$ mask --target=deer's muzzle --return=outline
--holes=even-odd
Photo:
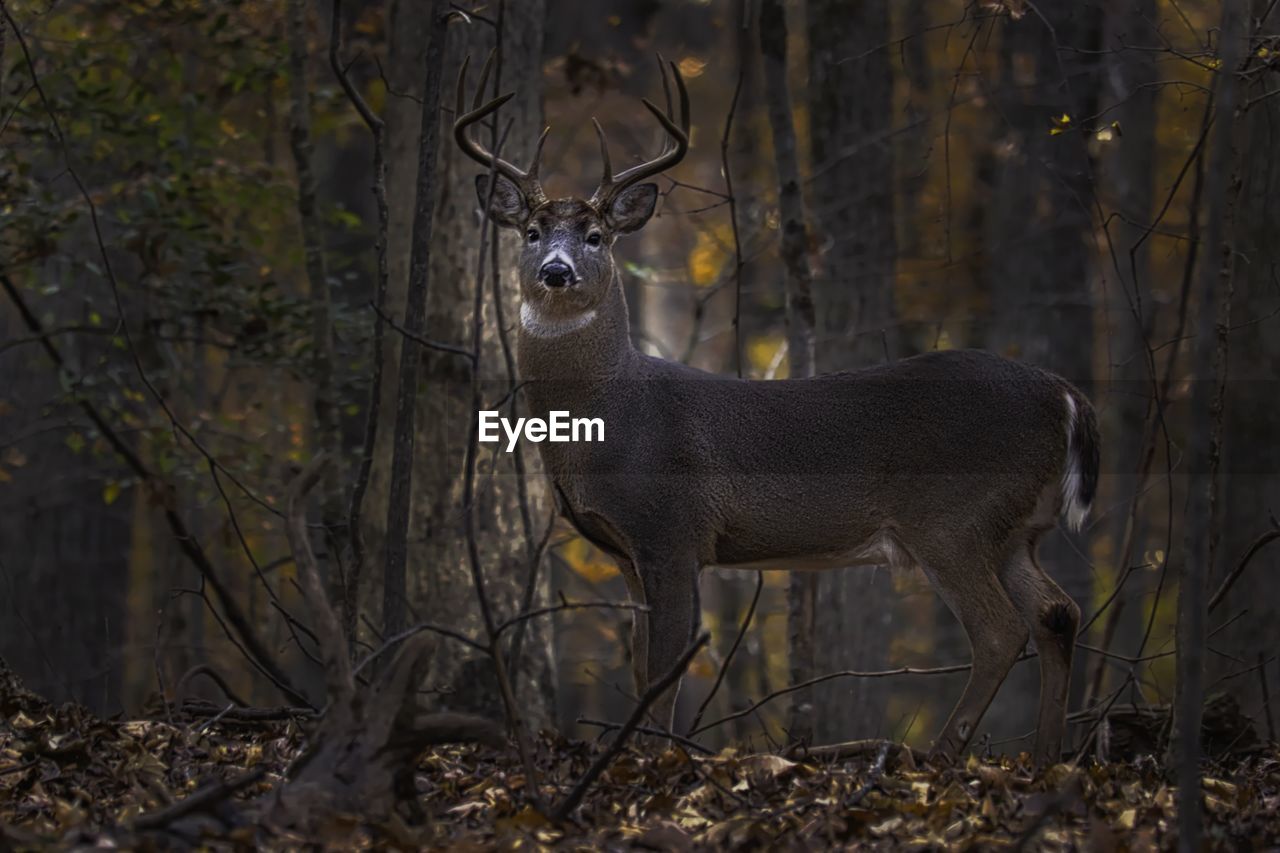
[[[574,283],[575,277],[572,268],[568,265],[558,260],[552,260],[541,267],[539,274],[539,280],[547,286],[555,288],[567,286]]]

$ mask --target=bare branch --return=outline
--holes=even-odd
[[[551,818],[558,822],[566,821],[580,803],[594,782],[613,761],[626,744],[627,739],[637,729],[652,704],[673,684],[682,676],[693,658],[709,640],[709,634],[704,632],[678,657],[673,667],[660,678],[650,684],[608,748],[598,756],[565,798],[551,813]]]

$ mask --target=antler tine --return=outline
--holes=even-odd
[[[530,204],[535,206],[545,201],[545,195],[537,178],[537,164],[547,132],[543,132],[535,151],[533,163],[528,171],[523,171],[505,160],[496,157],[470,136],[469,127],[496,111],[514,96],[515,92],[509,92],[482,104],[483,91],[488,81],[495,54],[491,52],[483,70],[480,85],[471,110],[466,111],[465,91],[469,57],[464,58],[460,68],[456,96],[456,110],[453,128],[455,141],[461,150],[487,169],[494,169],[518,186]]]
[[[668,62],[671,68],[676,81],[680,97],[681,111],[681,127],[687,137],[691,126],[690,119],[690,103],[686,85],[682,75],[679,71],[678,66],[672,62]]]
[[[667,75],[666,66],[666,62],[663,58],[660,52],[656,54],[661,76],[662,82],[667,114],[669,117],[674,118],[673,105],[669,80]]]
[[[677,125],[673,116],[665,113],[645,97],[641,102],[657,119],[672,140],[655,159],[637,165],[616,175],[612,175],[605,136],[598,122],[595,123],[604,163],[604,178],[592,198],[592,204],[603,206],[624,189],[646,178],[671,168],[683,159],[688,149],[689,117],[690,113],[687,89],[677,66],[673,63],[668,63],[675,78],[680,102],[681,125]]]
[[[473,110],[479,108],[485,96],[485,91],[495,62],[496,54],[496,47],[490,51],[482,68],[481,76],[476,91],[472,105]]]
[[[527,179],[531,181],[537,181],[540,163],[540,159],[544,143],[550,131],[550,126],[544,128],[540,135],[531,158],[530,164],[526,172]]]
[[[466,111],[465,91],[470,55],[465,55],[461,64],[456,85],[455,104],[455,127]]]
[[[599,189],[604,190],[611,186],[613,182],[613,177],[610,157],[606,135],[597,119],[593,116],[592,120],[597,136],[599,144],[602,162],[602,178]]]

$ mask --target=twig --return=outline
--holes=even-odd
[[[560,604],[535,609],[512,616],[496,627],[495,636],[499,636],[508,629],[534,618],[570,610],[599,609],[629,610],[646,612],[650,609],[645,605],[627,602],[593,601],[591,602],[564,602]]]
[[[488,646],[457,630],[432,623],[419,623],[386,639],[380,646],[365,656],[353,670],[354,674],[358,674],[369,665],[386,653],[405,641],[423,632],[430,632],[459,642],[481,653],[488,654],[489,650]]]
[[[342,622],[349,642],[355,643],[357,635],[357,615],[365,565],[361,521],[363,502],[371,475],[375,447],[380,421],[385,350],[385,321],[382,316],[389,287],[389,268],[387,252],[389,229],[389,207],[386,188],[385,123],[375,114],[350,80],[341,61],[342,30],[341,25],[342,0],[332,0],[329,52],[330,65],[343,90],[369,129],[373,148],[373,191],[377,212],[377,235],[376,239],[377,275],[373,304],[376,315],[372,348],[372,374],[366,404],[367,409],[361,456],[352,488],[348,513],[348,541],[351,548],[352,559],[344,593]]]
[[[1246,550],[1234,569],[1223,581],[1208,603],[1207,609],[1210,613],[1221,603],[1229,591],[1238,580],[1255,555],[1270,543],[1280,538],[1280,528],[1273,518],[1272,523],[1272,529],[1261,534]]]
[[[455,345],[428,339],[399,325],[378,306],[373,303],[369,304],[380,319],[403,337],[428,349],[460,356],[475,364],[475,356],[471,350]]]
[[[905,744],[875,739],[865,739],[813,747],[799,747],[791,749],[790,754],[799,757],[832,760],[842,760],[858,757],[862,757],[874,752],[878,755],[882,749],[888,755],[909,754],[915,762],[924,763],[926,757],[924,753]]]
[[[687,748],[706,755],[714,755],[715,751],[698,743],[687,737],[675,733],[667,729],[641,725],[636,727],[634,731],[644,734],[668,739]],[[578,717],[575,721],[579,724],[600,727],[606,732],[621,729],[623,724],[583,717]]]
[[[197,676],[204,675],[215,683],[225,696],[235,705],[246,707],[250,704],[245,701],[234,691],[223,677],[208,664],[200,664],[188,670],[179,680],[174,690],[174,699],[178,702],[182,701],[188,683]]]
[[[161,829],[194,812],[207,809],[229,798],[260,779],[266,772],[267,768],[265,764],[261,764],[230,781],[208,786],[169,806],[147,814],[141,815],[132,822],[131,827],[134,831],[147,831]]]
[[[774,690],[747,708],[712,721],[690,732],[689,736],[695,736],[730,721],[747,716],[774,699],[833,679],[846,677],[861,678],[877,678],[907,675],[929,676],[950,674],[969,671],[972,664],[959,664],[955,665],[924,669],[909,667],[877,671],[843,671],[833,672]],[[1029,655],[1024,654],[1018,660],[1027,659]]]
[[[734,657],[752,623],[763,588],[764,582],[763,572],[756,571],[756,585],[752,600],[735,639],[720,667],[712,687],[699,707],[689,728],[691,732],[696,730],[707,708],[715,696],[723,681]]]
[[[729,148],[733,123],[745,76],[744,70],[740,67],[731,102],[726,118],[721,141],[721,165],[725,186],[725,196],[728,203],[734,250],[734,270],[735,300],[733,320],[735,339],[735,365],[737,376],[742,379],[741,316],[741,303],[742,293],[741,276],[744,265],[737,212],[737,206],[732,177],[732,172],[729,155]]]
[[[0,777],[21,772],[26,770],[38,764],[39,759],[29,759],[28,761],[19,764],[12,767],[0,769]]]
[[[318,716],[316,712],[309,708],[285,706],[270,708],[246,707],[234,707],[229,710],[223,709],[219,711],[217,705],[199,700],[187,700],[177,709],[184,714],[205,716],[212,712],[217,713],[221,719],[242,722],[270,722],[303,719],[313,719]]]
[[[1272,712],[1271,694],[1266,673],[1265,658],[1263,651],[1257,654],[1258,661],[1257,670],[1258,670],[1261,689],[1263,696],[1263,708],[1268,730],[1268,740],[1272,743],[1276,743],[1276,731],[1274,718]]]
[[[703,632],[677,659],[674,665],[660,678],[649,686],[608,748],[598,756],[560,804],[549,815],[554,822],[563,823],[578,806],[594,782],[612,762],[625,746],[627,740],[640,724],[651,705],[673,684],[681,677],[693,658],[709,640],[709,633]]]
[[[522,593],[520,608],[522,614],[531,614],[533,601],[536,593],[540,566],[553,533],[559,513],[552,507],[542,538],[533,549],[530,555],[525,587]],[[511,642],[509,658],[515,667],[514,677],[518,683],[527,619],[522,619],[518,625]],[[524,484],[524,474],[522,458],[518,453],[522,443],[517,443],[516,468],[517,483]],[[522,504],[522,510],[527,510],[527,491],[521,487],[519,498]],[[510,619],[498,628],[498,634],[503,633]],[[521,383],[511,385],[512,400],[515,407],[514,389]],[[500,294],[495,288],[494,297],[500,303]]]

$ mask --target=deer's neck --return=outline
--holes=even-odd
[[[521,378],[534,386],[543,385],[551,387],[575,386],[590,388],[617,378],[628,369],[637,355],[631,343],[628,313],[620,284],[616,278],[606,298],[592,311],[567,320],[547,318],[527,303],[522,304],[518,342]]]

